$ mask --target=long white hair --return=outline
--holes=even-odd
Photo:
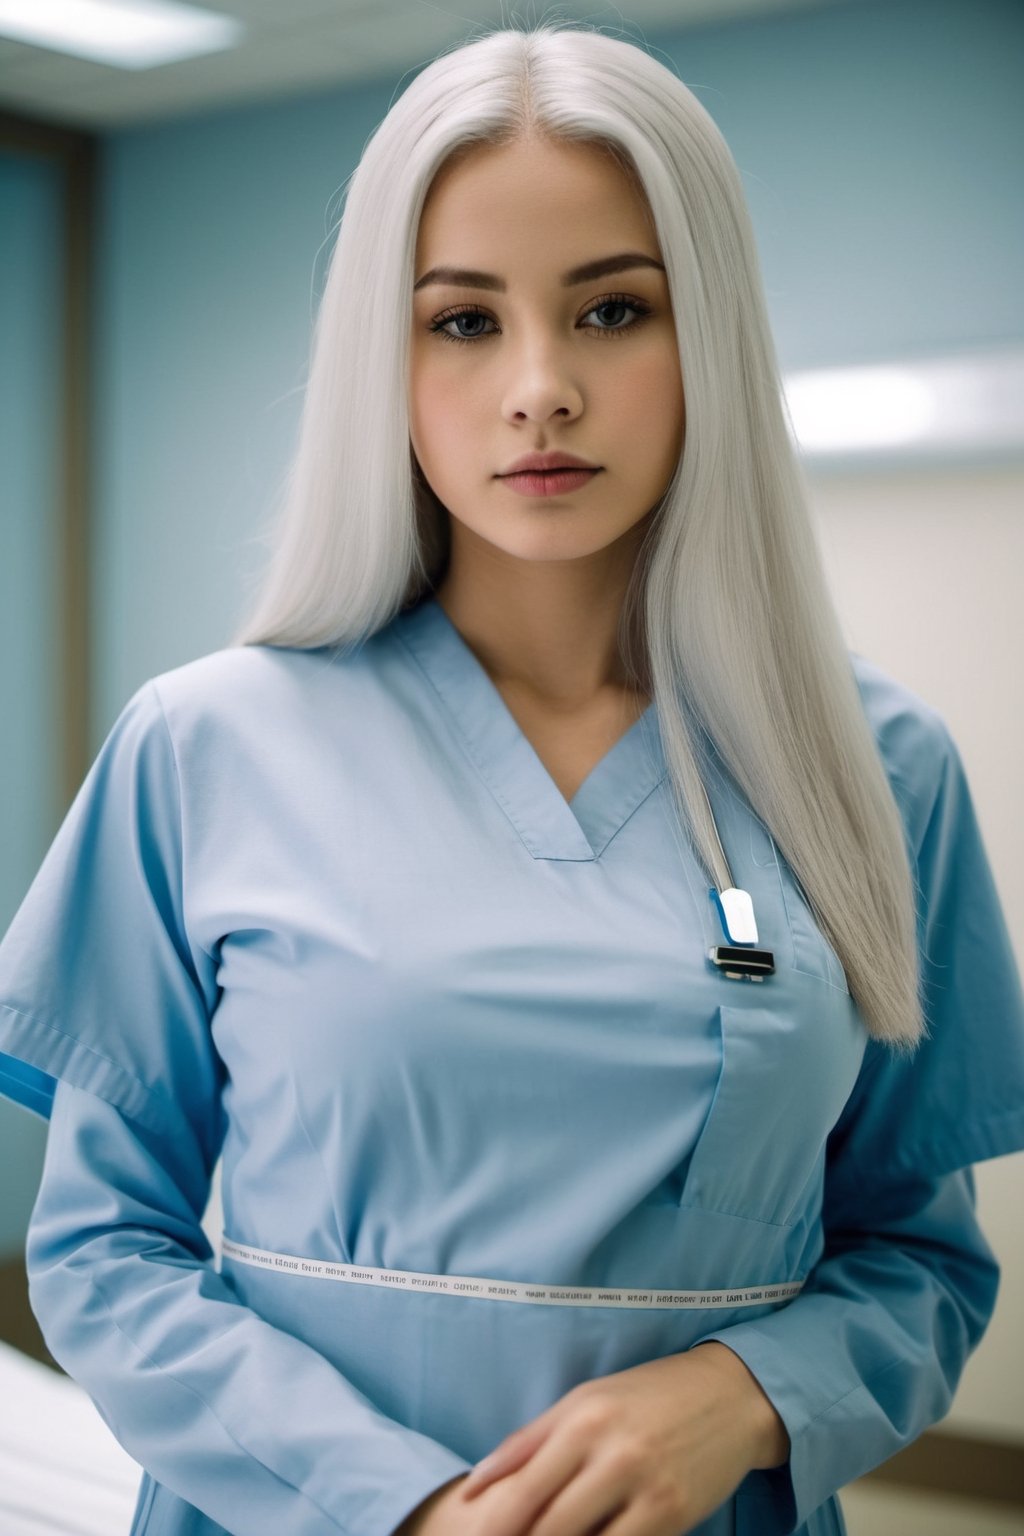
[[[428,486],[411,449],[406,385],[417,229],[432,178],[453,153],[478,144],[503,144],[528,134],[595,143],[610,151],[645,196],[667,273],[686,395],[685,441],[675,472],[649,523],[622,610],[619,640],[630,679],[654,698],[679,825],[719,889],[729,883],[703,790],[707,735],[790,866],[815,918],[839,958],[868,1033],[904,1054],[928,1034],[922,1004],[911,872],[899,812],[867,719],[826,580],[781,388],[750,219],[736,165],[714,121],[678,77],[639,46],[573,23],[549,22],[529,29],[495,30],[442,54],[416,75],[371,136],[347,185],[343,213],[317,318],[299,438],[270,534],[271,555],[251,612],[230,643],[354,647],[440,582],[450,550],[449,515]]]

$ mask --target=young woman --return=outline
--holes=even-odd
[[[154,1536],[681,1536],[820,1536],[845,1530],[836,1492],[941,1419],[994,1307],[1000,1271],[976,1219],[972,1163],[1024,1147],[1024,1002],[958,750],[936,711],[842,642],[794,457],[739,176],[721,137],[690,91],[641,49],[591,30],[548,25],[487,35],[436,60],[413,80],[371,139],[352,181],[320,313],[300,441],[264,591],[233,645],[145,682],[120,713],[0,948],[4,1091],[52,1122],[26,1252],[32,1305],[50,1349],[145,1470],[132,1532]],[[219,1155],[225,1228],[219,1269],[201,1224]]]

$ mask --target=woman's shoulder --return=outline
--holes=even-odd
[[[943,714],[916,691],[861,654],[848,651],[864,709],[914,849],[918,848],[942,789],[963,777],[963,765],[957,745]]]
[[[373,671],[364,654],[343,652],[331,647],[302,648],[265,644],[223,647],[152,676],[137,692],[146,693],[161,709],[172,736],[222,725],[268,729],[290,717],[323,703],[325,692],[343,690],[359,676]]]
[[[921,695],[870,659],[851,650],[849,654],[865,713],[887,768],[909,784],[919,782],[923,773],[933,782],[954,745],[949,728],[941,712]]]

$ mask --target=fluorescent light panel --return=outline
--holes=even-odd
[[[237,45],[246,29],[239,20],[172,0],[61,0],[0,0],[0,36],[125,69],[141,70],[195,56],[221,51]]]
[[[998,352],[884,365],[802,371],[784,379],[784,394],[799,447],[808,457],[851,456],[862,454],[905,456],[985,451],[1024,451],[1024,350],[1008,349]]]

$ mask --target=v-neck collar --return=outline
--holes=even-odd
[[[432,593],[415,607],[397,614],[393,629],[428,679],[474,765],[533,858],[585,861],[596,859],[637,808],[665,778],[667,772],[654,700],[598,762],[568,803],[485,669]]]

